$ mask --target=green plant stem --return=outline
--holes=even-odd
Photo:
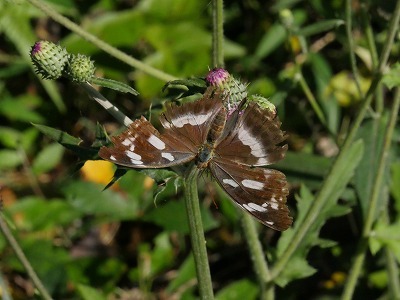
[[[0,229],[8,242],[14,251],[17,257],[21,263],[24,267],[28,275],[32,281],[39,292],[43,299],[48,300],[52,299],[49,293],[39,278],[31,265],[23,252],[20,246],[14,237],[6,222],[0,212]]]
[[[368,249],[368,239],[371,232],[373,223],[375,219],[376,210],[383,182],[385,169],[386,167],[395,126],[397,121],[397,117],[400,105],[400,89],[397,87],[395,94],[393,106],[391,111],[391,115],[385,132],[384,143],[381,155],[379,158],[379,163],[369,203],[367,215],[364,225],[361,239],[357,248],[357,253],[351,268],[348,279],[346,283],[342,297],[343,300],[352,299],[353,294],[365,260],[366,253]]]
[[[204,234],[197,188],[197,181],[199,169],[194,164],[186,174],[184,180],[184,189],[186,209],[189,223],[191,241],[197,276],[200,295],[201,299],[212,299],[214,298],[211,278]]]
[[[335,180],[335,174],[339,165],[342,163],[343,157],[346,157],[352,145],[360,125],[366,114],[372,100],[372,96],[380,80],[388,59],[395,35],[399,26],[400,10],[400,1],[397,1],[396,7],[393,13],[390,23],[387,36],[379,62],[378,67],[365,99],[360,110],[342,147],[340,152],[332,166],[321,187],[317,195],[314,203],[307,215],[306,220],[302,225],[295,237],[290,243],[287,248],[271,270],[271,280],[277,277],[283,270],[293,254],[294,254],[316,218],[328,199],[331,191],[332,181]]]
[[[361,5],[361,15],[362,19],[363,27],[365,33],[368,46],[371,56],[372,65],[371,66],[371,70],[376,70],[379,62],[378,55],[374,38],[374,34],[369,18],[370,17],[367,10],[367,4],[363,3]],[[375,96],[375,110],[377,114],[381,114],[383,111],[384,104],[383,95],[383,88],[381,82],[377,88]]]
[[[123,124],[127,127],[133,122],[130,118],[125,115],[115,106],[100,93],[95,89],[88,83],[81,83],[80,85],[89,95],[92,98],[97,102],[118,121]]]
[[[212,18],[213,22],[212,45],[212,63],[213,67],[224,67],[223,42],[223,0],[212,0]]]
[[[309,87],[302,74],[300,70],[296,75],[296,79],[297,79],[299,83],[309,102],[316,114],[321,123],[325,126],[327,126],[327,123],[324,115],[321,108],[320,107]]]
[[[399,275],[399,271],[396,259],[392,251],[387,247],[385,248],[386,266],[386,267],[388,271],[389,284],[390,298],[393,299],[400,299],[400,290]]]
[[[81,27],[60,14],[56,11],[39,0],[26,0],[59,23],[77,34],[88,41],[95,45],[99,48],[123,62],[154,77],[167,82],[173,80],[177,79],[176,77],[161,71],[143,63],[101,40],[95,36],[84,30]]]
[[[256,226],[256,222],[248,213],[243,213],[242,220],[243,227],[246,238],[253,263],[253,267],[257,276],[261,289],[261,295],[260,299],[269,300],[274,300],[274,290],[272,282],[270,280],[270,275],[267,263],[258,234]]]
[[[390,248],[386,246],[384,250],[386,261],[386,268],[388,272],[389,297],[391,299],[400,299],[400,286],[399,267],[396,258],[394,254]],[[387,205],[382,215],[382,223],[389,225],[389,209]],[[387,187],[385,191],[387,193]]]
[[[363,98],[363,94],[361,88],[360,81],[360,77],[357,68],[354,47],[354,38],[352,32],[352,7],[351,9],[352,1],[350,0],[346,0],[345,9],[345,20],[346,18],[345,24],[347,36],[347,41],[349,49],[350,59],[351,66],[357,89],[360,98]]]

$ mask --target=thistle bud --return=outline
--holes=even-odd
[[[40,75],[44,79],[57,79],[62,76],[62,73],[68,59],[68,54],[66,50],[61,46],[48,41],[37,41],[33,46],[30,53],[31,59],[34,65],[35,72]]]
[[[247,86],[229,74],[225,69],[220,68],[216,68],[211,70],[206,77],[206,80],[208,84],[224,91],[228,97],[225,102],[225,105],[227,109],[229,114],[235,110],[243,99],[247,97]]]
[[[74,82],[86,82],[90,80],[94,75],[95,69],[94,62],[90,60],[90,57],[80,54],[75,55],[70,55],[67,66],[64,71],[64,75],[68,78]]]

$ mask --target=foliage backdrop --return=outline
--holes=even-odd
[[[344,141],[368,96],[367,92],[376,77],[389,34],[389,22],[395,11],[396,1],[274,1],[247,0],[224,2],[224,55],[228,71],[248,83],[250,92],[266,97],[275,104],[289,138],[289,151],[285,160],[275,166],[287,175],[291,192],[288,202],[294,218],[294,227],[283,234],[259,226],[259,237],[269,261],[277,265],[310,216],[309,212],[316,203],[321,187],[329,187],[329,192],[303,239],[275,279],[277,299],[334,299],[342,296],[349,274],[357,268],[352,263],[366,239],[365,259],[354,297],[358,299],[394,298],[399,292],[398,264],[400,260],[399,226],[400,192],[399,130],[396,126],[392,135],[385,135],[392,119],[394,96],[390,88],[398,86],[398,69],[395,64],[400,45],[396,37],[389,50],[391,70],[384,80],[372,88],[373,101],[350,148],[335,165],[332,179],[328,183],[326,177]],[[132,118],[145,115],[158,127],[157,116],[168,97],[161,90],[166,81],[150,75],[143,70],[133,68],[111,56],[46,16],[29,1],[10,1],[0,0],[0,189],[4,219],[8,222],[28,259],[54,299],[140,299],[145,297],[164,299],[195,299],[197,291],[180,179],[168,171],[160,178],[161,188],[144,172],[129,171],[110,190],[102,190],[113,177],[113,166],[103,161],[87,161],[83,167],[77,155],[43,134],[39,124],[56,128],[82,140],[81,145],[90,145],[98,136],[97,121],[111,133],[118,131],[120,126],[76,85],[66,80],[44,81],[34,74],[28,52],[36,40],[49,40],[60,44],[70,52],[90,55],[97,67],[96,76],[109,78],[127,83],[139,91],[139,97],[104,89],[100,92]],[[52,1],[42,1],[109,44],[175,78],[202,77],[211,66],[211,3],[198,0]],[[258,299],[260,291],[240,222],[241,214],[218,188],[207,178],[199,178],[199,191],[216,299]],[[35,299],[34,287],[4,238],[0,235],[0,292],[16,299]],[[371,199],[375,192],[377,201],[370,218]],[[379,174],[382,151],[388,156]],[[347,26],[351,20],[353,24],[349,35]],[[374,226],[366,231],[370,219]]]

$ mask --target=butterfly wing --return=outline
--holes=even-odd
[[[250,166],[260,166],[272,164],[282,159],[287,151],[287,145],[280,145],[286,140],[286,135],[280,128],[281,123],[275,112],[262,108],[254,102],[250,102],[244,111],[237,110],[228,118],[222,138],[216,148],[216,155],[243,164]]]
[[[142,117],[131,124],[124,132],[117,136],[111,138],[113,146],[109,147],[102,147],[99,152],[99,156],[104,159],[125,167],[138,168],[163,168],[178,165],[193,160],[198,152],[198,148],[204,143],[212,121],[222,107],[222,103],[223,95],[212,90],[208,89],[204,95],[200,100],[177,106],[173,104],[167,106],[166,111],[160,118],[161,123],[164,128],[164,132],[160,133],[146,118]]]
[[[284,174],[275,170],[257,167],[253,168],[231,161],[223,159],[218,159],[211,162],[209,166],[212,174],[219,184],[240,208],[248,212],[258,219],[263,224],[276,230],[282,231],[287,229],[292,223],[292,219],[289,215],[289,210],[286,204],[286,198],[288,194],[287,182]]]

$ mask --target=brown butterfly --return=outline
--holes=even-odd
[[[173,104],[167,105],[165,113],[161,115],[160,120],[165,132],[161,133],[143,116],[135,121],[123,133],[112,138],[113,147],[102,147],[99,152],[100,157],[119,165],[131,168],[165,168],[194,161],[199,169],[209,170],[218,183],[239,207],[253,215],[262,223],[274,229],[282,231],[287,229],[292,223],[286,203],[288,188],[285,175],[278,171],[259,167],[277,162],[283,158],[287,149],[287,145],[282,145],[286,138],[285,134],[280,128],[280,122],[274,111],[262,108],[255,102],[248,102],[244,99],[236,109],[229,111],[224,107],[228,97],[222,92],[210,87],[206,91],[201,99],[178,106]]]

